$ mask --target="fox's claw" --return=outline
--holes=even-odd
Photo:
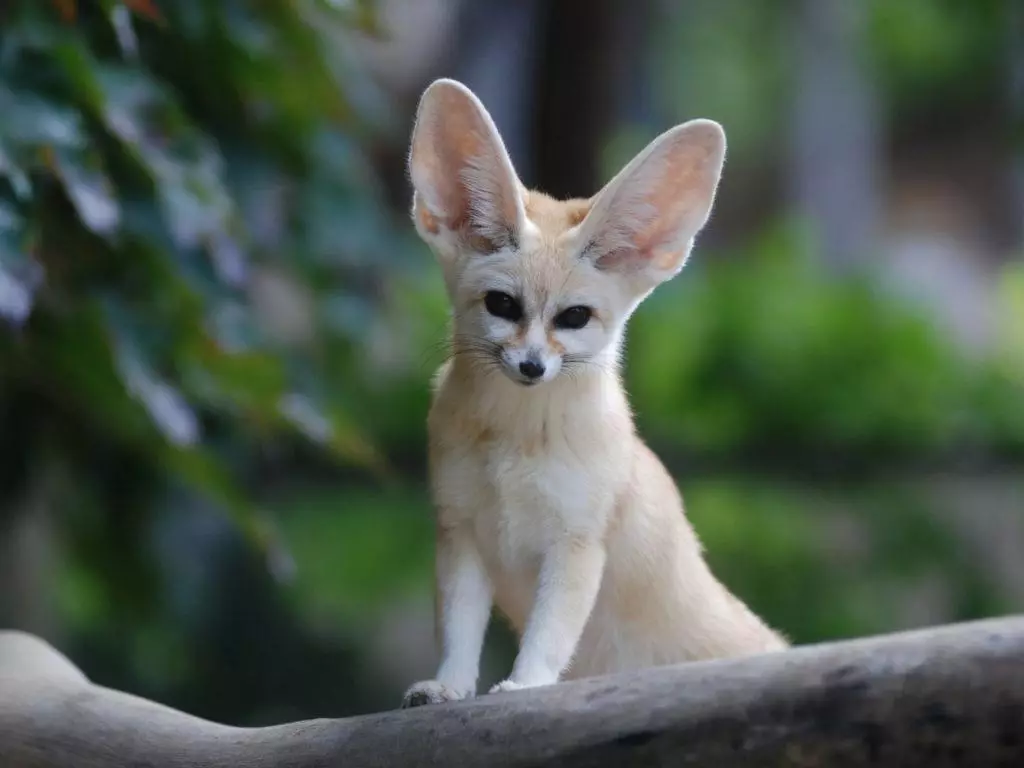
[[[403,709],[433,704],[439,704],[468,698],[469,694],[457,691],[444,684],[434,680],[429,680],[416,683],[407,690],[403,697],[402,705]]]

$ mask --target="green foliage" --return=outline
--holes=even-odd
[[[381,493],[355,490],[345,492],[316,490],[294,493],[281,500],[283,534],[302,563],[297,573],[292,593],[302,613],[317,622],[332,621],[351,627],[366,626],[380,608],[410,592],[429,591],[432,585],[433,541],[432,513],[427,495],[419,486]]]
[[[1004,65],[1004,40],[1010,0],[977,0],[968,4],[954,0],[908,0],[896,3],[885,0],[874,0],[871,6],[869,31],[876,72],[888,102],[899,110],[910,110],[932,101],[948,102],[958,99],[991,98],[994,94],[979,94],[979,82],[997,84],[1002,80],[998,75]]]
[[[253,474],[271,449],[302,446],[344,464],[380,471],[381,456],[353,413],[355,385],[340,375],[359,354],[359,343],[381,314],[373,291],[410,250],[394,233],[364,149],[367,140],[388,127],[382,101],[351,55],[351,35],[372,31],[375,19],[363,3],[198,1],[52,2],[24,0],[0,10],[0,334],[0,451],[8,465],[12,456],[59,465],[66,475],[67,536],[86,570],[108,579],[108,603],[126,614],[150,606],[154,578],[143,538],[149,511],[171,498],[189,506],[204,498],[235,517],[254,544],[273,550],[271,530],[253,504]],[[6,498],[23,492],[27,474],[7,471]],[[85,597],[102,591],[82,581]]]
[[[361,348],[348,373],[353,390],[354,411],[359,424],[374,435],[375,442],[390,460],[405,466],[421,467],[425,458],[426,425],[431,383],[436,370],[446,357],[449,309],[439,269],[431,259],[422,273],[418,270],[395,276],[390,280],[385,298],[385,314],[377,335]]]
[[[833,453],[847,457],[940,455],[960,445],[978,446],[997,453],[1017,451],[1023,444],[1024,379],[1004,375],[993,363],[978,364],[964,358],[922,313],[873,287],[867,280],[835,280],[818,267],[788,230],[783,229],[764,238],[760,245],[741,259],[706,254],[676,281],[658,290],[633,319],[629,341],[628,380],[644,430],[660,443],[695,452],[741,453],[768,448],[776,457]]]
[[[730,163],[756,161],[759,152],[763,152],[785,127],[784,114],[779,107],[787,97],[787,60],[783,54],[791,48],[778,45],[784,40],[793,14],[788,5],[768,0],[690,0],[690,2],[664,5],[665,21],[654,29],[652,72],[653,91],[659,105],[677,120],[703,116],[713,117],[724,125],[729,139]],[[604,167],[608,179],[652,137],[645,135],[613,145]]]
[[[906,616],[907,608],[925,596],[936,593],[949,620],[964,620],[1004,610],[990,577],[938,519],[925,501],[927,489],[888,482],[816,486],[729,477],[682,483],[687,513],[704,543],[711,566],[723,581],[798,643],[863,636],[914,624]]]

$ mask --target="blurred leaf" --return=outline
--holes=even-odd
[[[24,200],[30,198],[32,189],[29,180],[28,174],[11,159],[0,143],[0,176],[6,177],[11,185],[12,190],[19,199]]]
[[[102,170],[100,158],[95,154],[73,154],[68,151],[57,151],[56,156],[56,170],[63,183],[65,188],[83,223],[88,229],[99,234],[109,234],[116,230],[120,222],[120,211],[115,191],[109,179]]]
[[[999,326],[1001,333],[1001,356],[1007,368],[1020,385],[1024,388],[1024,269],[1019,260],[1007,265],[1002,274],[999,293],[1000,297],[1001,319]]]
[[[132,17],[126,4],[116,3],[108,12],[109,17],[122,53],[125,57],[132,59],[136,58],[138,54],[138,41],[133,24]]]
[[[1005,11],[1009,4],[999,0],[978,0],[969,4],[946,0],[908,0],[898,3],[875,0],[871,3],[870,30],[871,49],[880,88],[888,97],[894,111],[906,111],[935,100],[947,104],[958,99],[972,100],[998,94],[1000,75],[1004,66],[1002,45],[1004,29],[1009,20]]]
[[[205,391],[209,401],[226,409],[235,406],[270,419],[278,401],[287,387],[286,371],[282,361],[270,355],[249,351],[235,351],[227,354],[207,347],[187,361],[194,367],[187,371],[190,383],[201,391]]]
[[[0,317],[17,324],[23,323],[28,317],[32,309],[33,297],[33,292],[27,281],[16,278],[10,265],[7,257],[0,257]]]
[[[232,203],[220,179],[221,165],[219,157],[210,147],[200,150],[199,156],[192,162],[187,164],[154,154],[149,155],[150,168],[154,172],[163,211],[177,246],[184,249],[197,247],[212,239],[229,237],[225,232],[232,209]]]
[[[57,9],[64,22],[71,23],[75,21],[77,14],[77,0],[52,0],[53,4]]]
[[[134,13],[153,21],[163,21],[162,15],[154,0],[123,0],[123,5],[129,9]]]
[[[21,145],[24,149],[57,148],[83,148],[86,142],[80,114],[69,108],[60,106],[28,93],[16,92],[0,84],[0,113],[5,117],[0,124],[0,140],[11,146]]]
[[[289,581],[295,573],[295,564],[277,526],[265,512],[254,505],[238,484],[212,454],[200,448],[186,449],[171,447],[163,455],[166,466],[180,479],[224,509],[252,547],[263,556],[275,577],[282,581]]]
[[[175,117],[173,109],[164,87],[141,71],[127,68],[98,67],[89,71],[95,85],[98,101],[95,105],[108,129],[124,142],[142,151],[150,144],[163,142],[166,138],[165,134],[174,129]]]
[[[10,207],[0,204],[0,317],[16,324],[24,323],[31,312],[35,295],[42,281],[42,270],[38,265],[22,252],[19,244],[22,223],[21,219]]]
[[[339,412],[328,414],[316,406],[309,397],[291,393],[282,398],[279,405],[280,414],[313,443],[322,445],[348,461],[371,469],[378,473],[385,474],[389,471],[386,463],[370,440],[352,423]]]
[[[248,264],[245,254],[236,238],[224,231],[216,231],[211,234],[209,239],[211,254],[218,274],[222,282],[233,287],[241,287],[246,281],[248,273]]]
[[[138,355],[132,350],[123,346],[118,349],[119,370],[129,393],[143,404],[156,426],[167,440],[173,444],[181,446],[191,446],[201,440],[198,419],[179,391],[154,375],[141,361]]]
[[[372,620],[386,601],[430,590],[432,523],[426,496],[420,488],[396,489],[386,492],[352,489],[292,495],[277,501],[283,533],[301,566],[296,578],[295,595],[301,608],[307,613],[358,626]]]

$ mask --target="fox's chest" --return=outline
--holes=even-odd
[[[551,449],[524,450],[521,444],[479,446],[473,451],[455,451],[437,458],[432,477],[439,514],[471,526],[481,556],[498,593],[531,592],[541,558],[559,539],[574,535],[586,536],[599,521],[600,515],[595,514],[597,488],[584,462]]]
[[[506,446],[490,446],[444,456],[436,465],[433,475],[434,489],[440,508],[447,508],[461,520],[471,519],[482,540],[500,543],[502,549],[531,552],[543,551],[552,537],[585,524],[586,499],[588,495],[587,468],[581,462],[568,460],[552,451],[525,452],[516,445]]]

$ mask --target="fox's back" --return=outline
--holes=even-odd
[[[638,436],[633,438],[631,455],[632,474],[607,537],[608,559],[599,595],[566,678],[623,672],[652,666],[778,650],[785,646],[783,639],[769,629],[717,580],[702,557],[701,544],[686,517],[677,485],[660,460]]]

